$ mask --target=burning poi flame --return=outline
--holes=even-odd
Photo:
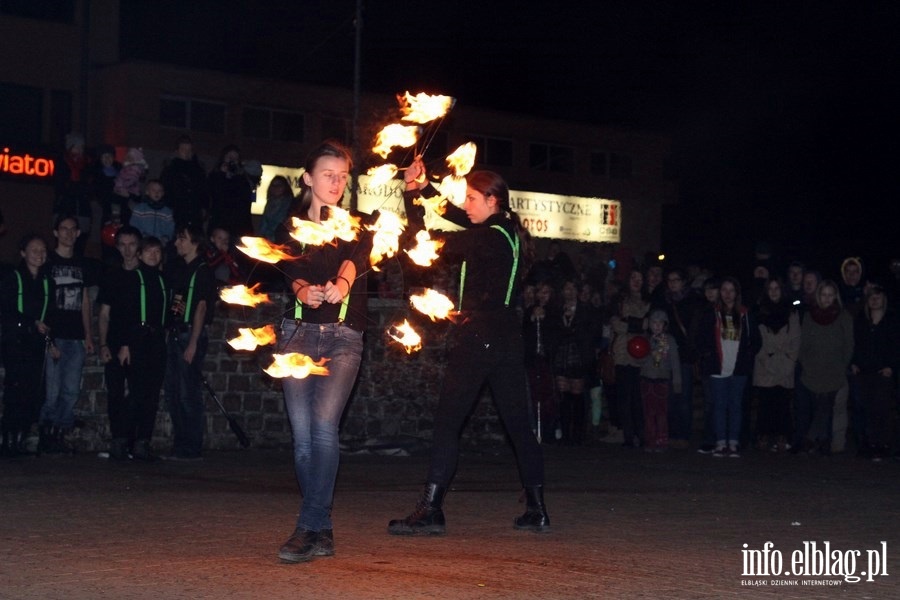
[[[409,148],[416,144],[418,137],[418,126],[408,126],[400,124],[390,124],[382,129],[377,135],[375,147],[373,147],[372,152],[378,154],[383,158],[387,158],[393,148],[398,147]]]
[[[415,123],[424,124],[443,116],[455,105],[455,98],[449,96],[435,95],[430,95],[423,93],[412,96],[408,91],[402,96],[397,97],[400,104],[400,109],[403,114],[402,120]]]
[[[431,265],[439,256],[437,252],[445,243],[441,240],[433,240],[427,230],[420,230],[416,235],[416,246],[410,249],[405,251],[413,262],[420,266],[427,267]]]
[[[263,327],[254,329],[248,328],[238,328],[239,337],[227,341],[230,346],[236,350],[243,350],[250,351],[254,350],[259,346],[269,345],[275,343],[276,339],[276,334],[273,325],[267,325]]]
[[[440,190],[442,199],[446,199],[458,206],[462,205],[465,199],[468,187],[465,177],[453,175],[448,175],[442,181],[440,185]]]
[[[329,375],[329,370],[324,365],[329,359],[324,357],[318,361],[314,361],[308,356],[298,353],[290,353],[288,354],[272,354],[273,362],[268,368],[264,369],[266,373],[275,378],[284,378],[289,377],[297,379],[303,379],[311,375],[316,375],[325,376]]]
[[[271,264],[275,264],[283,260],[295,258],[291,254],[287,252],[288,248],[284,246],[273,244],[264,238],[258,237],[245,236],[240,238],[242,245],[237,245],[236,248],[250,257],[257,260]]]
[[[410,296],[410,302],[416,310],[429,317],[433,321],[448,318],[451,312],[454,308],[452,301],[446,296],[433,289],[427,288],[422,295],[414,295]]]
[[[379,212],[379,216],[375,223],[366,227],[370,230],[375,232],[373,236],[373,244],[370,256],[370,265],[377,270],[376,265],[384,259],[393,257],[399,249],[399,238],[404,230],[404,226],[399,216],[392,212],[386,210]]]
[[[402,324],[391,326],[387,332],[390,337],[401,344],[408,354],[417,351],[422,347],[420,335],[414,330],[406,319]]]
[[[319,223],[298,218],[292,217],[292,230],[289,235],[294,239],[303,244],[318,246],[334,242],[336,238],[346,241],[351,241],[355,239],[360,225],[360,218],[352,215],[349,211],[336,207],[329,207],[329,218]]]
[[[250,307],[254,307],[262,303],[270,302],[268,294],[255,292],[261,284],[258,283],[249,288],[244,285],[239,285],[222,288],[219,293],[220,298],[227,303]]]
[[[368,170],[367,173],[371,178],[369,184],[374,187],[375,186],[386,184],[394,178],[398,172],[398,167],[393,164],[386,164],[377,167],[373,167]]]
[[[474,165],[477,152],[477,147],[475,143],[471,142],[467,142],[459,147],[452,153],[446,157],[446,162],[456,176],[463,176],[469,173]]]

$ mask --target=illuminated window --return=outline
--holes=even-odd
[[[551,145],[547,144],[531,143],[529,153],[529,165],[531,169],[563,173],[572,173],[574,170],[574,150],[570,147]]]
[[[469,140],[475,143],[477,147],[476,162],[478,164],[498,166],[512,166],[513,162],[513,152],[512,141],[508,139],[480,136],[469,136]]]
[[[160,125],[167,127],[210,133],[225,133],[225,104],[181,97],[163,96],[160,100]]]

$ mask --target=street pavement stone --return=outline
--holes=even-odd
[[[739,459],[720,459],[685,450],[650,454],[609,445],[577,447],[545,446],[547,479],[546,498],[553,530],[545,535],[513,530],[512,519],[524,510],[514,460],[507,446],[466,449],[445,504],[447,535],[436,537],[394,537],[386,534],[387,521],[408,514],[419,496],[428,465],[427,456],[343,455],[333,511],[336,556],[299,564],[281,564],[276,551],[292,531],[300,499],[288,450],[256,449],[209,453],[203,463],[114,463],[91,455],[31,457],[0,461],[0,598],[88,600],[107,598],[224,599],[332,598],[363,599],[440,598],[685,598],[899,598],[900,504],[897,461],[874,463],[844,454],[826,458],[747,452]],[[789,570],[792,554],[811,542],[842,552],[861,551],[855,573],[866,569],[867,552],[886,548],[887,566],[873,581],[847,582],[841,577],[752,577],[743,574],[743,545],[758,551],[770,540]],[[799,585],[813,580],[830,586]],[[797,587],[773,585],[795,580]]]

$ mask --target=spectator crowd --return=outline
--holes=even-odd
[[[900,322],[891,304],[900,289],[900,261],[893,262],[885,278],[869,276],[861,259],[850,257],[824,273],[798,259],[780,260],[760,244],[749,272],[713,273],[699,264],[672,265],[652,259],[641,264],[615,253],[612,245],[592,245],[573,259],[551,240],[546,257],[532,266],[519,299],[533,428],[541,442],[578,445],[604,441],[651,452],[693,449],[718,457],[737,458],[747,451],[823,455],[850,450],[877,461],[897,454],[897,370],[900,366]],[[175,440],[170,459],[195,460],[203,456],[202,366],[218,286],[281,280],[279,276],[234,251],[234,240],[248,234],[271,239],[296,202],[288,179],[276,175],[268,185],[266,210],[255,229],[249,212],[263,173],[259,162],[242,160],[239,147],[227,146],[209,173],[200,164],[189,136],[180,137],[160,173],[153,178],[140,148],[128,148],[121,163],[113,146],[101,145],[89,156],[82,135],[69,134],[55,179],[53,242],[33,233],[21,237],[18,265],[4,273],[0,286],[1,351],[5,370],[0,454],[13,457],[27,451],[26,440],[35,426],[39,434],[38,453],[68,452],[85,357],[95,354],[104,365],[111,433],[110,459],[157,459],[150,445],[161,390],[173,423]],[[99,211],[100,260],[86,256],[85,249]],[[390,297],[397,292],[382,288],[387,273],[371,292]]]

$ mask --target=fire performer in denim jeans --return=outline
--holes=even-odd
[[[305,245],[296,248],[298,258],[280,263],[294,298],[282,323],[278,345],[280,354],[299,353],[317,362],[325,360],[328,376],[287,377],[283,381],[285,403],[292,430],[295,473],[303,496],[294,532],[278,551],[281,561],[297,563],[335,554],[331,513],[340,453],[338,434],[340,419],[356,380],[361,360],[367,309],[366,284],[371,237],[361,232],[352,242],[339,239],[321,246]],[[343,196],[351,168],[350,152],[336,142],[324,142],[310,154],[306,162],[299,207],[288,216],[318,223],[325,219],[322,209],[338,205]]]

